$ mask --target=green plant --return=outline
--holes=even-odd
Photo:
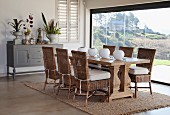
[[[60,31],[61,28],[59,28],[57,22],[55,24],[54,19],[51,19],[49,23],[47,25],[47,22],[43,13],[42,12],[42,17],[44,24],[44,28],[47,34],[61,34]]]
[[[24,33],[25,35],[29,35],[31,32],[32,31],[28,28],[27,27]]]
[[[13,19],[14,22],[8,22],[8,24],[12,26],[14,28],[13,32],[19,32],[20,29],[22,25],[22,23],[20,23],[24,20],[19,20],[18,22],[18,19]]]

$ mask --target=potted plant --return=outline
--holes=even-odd
[[[26,35],[30,35],[31,31],[31,28],[33,28],[33,14],[30,14],[28,18],[26,20],[23,25],[23,29],[25,30],[24,33]]]
[[[20,31],[22,24],[21,22],[23,21],[21,20],[18,21],[18,19],[13,19],[14,22],[8,22],[9,26],[10,24],[14,29],[12,32],[11,31],[12,35],[17,36],[15,37],[22,35],[22,33]]]
[[[59,34],[61,34],[60,31],[61,28],[59,28],[57,22],[55,23],[54,19],[51,19],[48,23],[48,25],[46,19],[43,13],[42,12],[42,17],[44,24],[44,28],[48,39],[49,39],[52,44],[55,43],[57,43],[57,39]]]
[[[31,31],[33,27],[33,14],[30,13],[29,16],[26,18],[26,20],[24,21],[24,23],[23,23],[24,35],[25,35],[25,39],[23,40],[23,44],[30,44],[30,38],[31,38],[31,36],[33,36],[33,33],[31,34]],[[30,35],[32,35],[30,36]]]

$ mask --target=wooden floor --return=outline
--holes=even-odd
[[[88,114],[82,111],[70,106],[55,99],[47,95],[42,94],[39,92],[31,89],[23,85],[23,82],[28,81],[40,82],[45,80],[44,74],[40,73],[39,74],[35,74],[23,75],[16,76],[16,80],[12,81],[12,77],[8,80],[5,78],[0,78],[0,115],[67,115],[65,114],[74,115],[88,115]],[[161,109],[144,112],[136,114],[134,115],[170,115],[170,107],[166,107],[168,108],[163,108]],[[170,95],[170,86],[166,86],[153,83],[152,84],[153,88],[153,92],[158,92],[163,94]]]

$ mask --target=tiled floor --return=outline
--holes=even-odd
[[[25,86],[24,86],[22,82],[27,81],[35,81],[33,82],[44,81],[44,78],[45,80],[44,74],[31,74],[27,75],[23,75],[17,76],[15,81],[13,81],[11,77],[8,81],[6,78],[0,78],[0,115],[68,115],[66,114],[73,115],[86,115],[88,114],[84,112],[59,101],[47,95],[42,94],[39,92],[31,89]],[[146,112],[135,114],[136,115],[170,115],[170,108],[164,108],[162,109],[154,110]],[[153,84],[153,91],[165,94],[170,95],[170,87],[161,85]]]

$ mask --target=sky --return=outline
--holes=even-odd
[[[144,10],[132,11],[133,14],[138,18],[141,23],[139,25],[140,28],[144,28],[144,25],[147,25],[148,28],[153,30],[155,32],[159,32],[163,34],[170,35],[170,8],[158,8],[160,9],[156,9]]]

